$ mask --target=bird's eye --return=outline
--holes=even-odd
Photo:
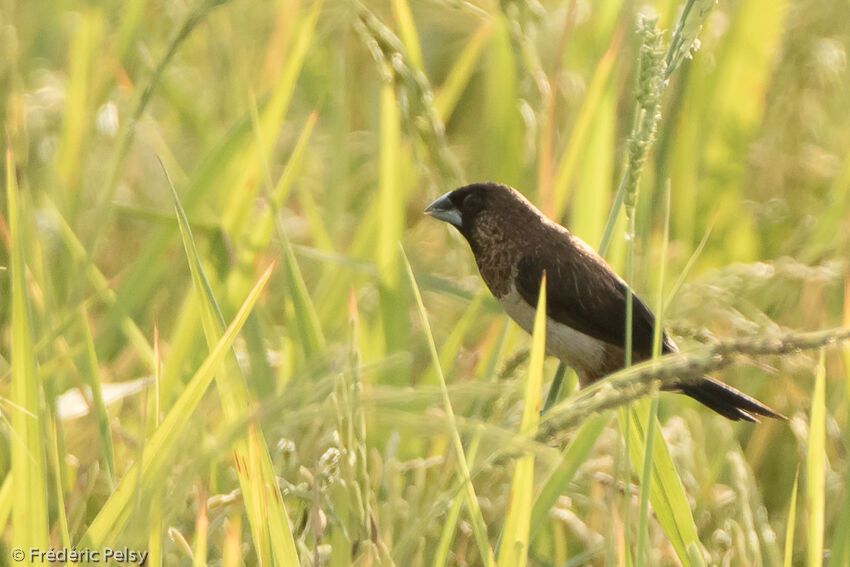
[[[483,196],[476,192],[472,192],[467,195],[464,199],[462,205],[464,211],[469,212],[476,212],[482,208],[484,203],[483,200]]]

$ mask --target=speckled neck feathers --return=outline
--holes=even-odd
[[[521,194],[511,187],[507,193],[495,192],[488,194],[488,205],[486,209],[479,212],[461,232],[466,238],[470,245],[483,280],[494,295],[499,298],[508,293],[511,282],[515,276],[519,260],[530,251],[545,246],[548,239],[546,233],[554,227],[568,234],[566,230],[549,220]]]

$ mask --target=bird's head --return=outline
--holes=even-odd
[[[503,230],[512,225],[521,225],[527,222],[531,216],[541,214],[520,192],[508,186],[495,183],[475,183],[448,192],[429,205],[424,212],[433,217],[448,223],[457,228],[474,246],[474,240],[481,237],[494,236],[491,232]]]

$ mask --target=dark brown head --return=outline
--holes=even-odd
[[[534,226],[539,223],[542,215],[520,192],[508,186],[495,183],[476,183],[456,189],[442,196],[427,207],[424,212],[457,228],[475,250],[482,240],[501,241],[506,231],[511,232],[518,229],[522,235],[523,227]]]

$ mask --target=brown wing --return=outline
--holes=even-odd
[[[534,308],[538,300],[541,277],[545,270],[547,277],[547,314],[556,321],[594,338],[622,348],[625,344],[626,285],[605,265],[595,258],[583,253],[567,241],[562,242],[558,242],[523,257],[518,264],[516,287],[522,298]],[[654,315],[638,297],[633,294],[632,308],[633,312],[632,330],[633,352],[648,357],[652,351]],[[663,337],[662,353],[672,352],[676,348],[665,333]]]

